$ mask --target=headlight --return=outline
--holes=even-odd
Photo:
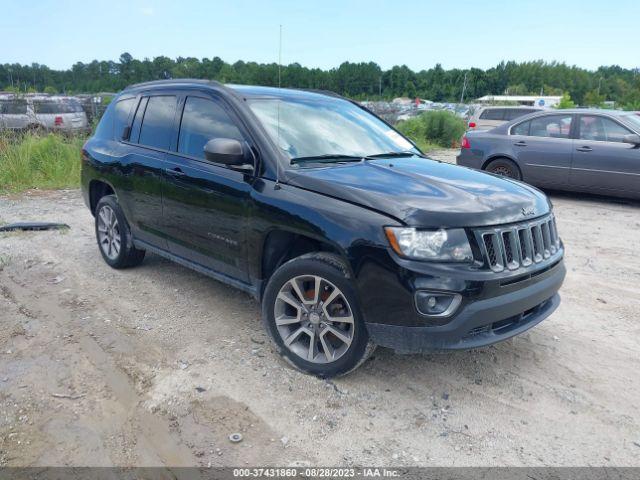
[[[385,233],[394,251],[401,256],[414,259],[450,262],[473,262],[473,256],[471,248],[464,229],[438,230],[418,230],[414,228],[396,227],[385,227]]]

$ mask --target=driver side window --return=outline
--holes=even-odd
[[[209,140],[217,138],[228,138],[243,141],[243,137],[233,120],[220,104],[212,100],[199,97],[187,97],[183,112],[178,143],[178,152],[183,154],[205,160],[204,147]]]
[[[624,136],[632,133],[632,132],[616,122],[610,119],[595,115],[593,116],[585,115],[580,116],[580,131],[579,138],[585,140],[612,142],[624,142]]]

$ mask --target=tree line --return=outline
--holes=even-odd
[[[163,56],[140,60],[134,58],[128,53],[123,53],[117,61],[93,61],[89,63],[77,62],[68,70],[55,70],[36,63],[30,65],[12,64],[0,64],[0,89],[25,92],[30,91],[73,94],[80,93],[116,92],[133,83],[158,79],[179,78],[205,78],[231,83],[277,86],[303,88],[330,90],[355,99],[389,99],[400,96],[422,98],[434,101],[460,101],[464,89],[465,100],[493,94],[538,94],[554,95],[568,93],[577,104],[596,105],[611,99],[623,107],[640,110],[640,69],[627,69],[617,66],[603,66],[594,71],[557,62],[534,61],[524,62],[504,61],[489,69],[444,69],[439,63],[431,68],[415,72],[405,65],[384,70],[374,62],[344,62],[340,66],[328,70],[304,67],[297,63],[279,66],[275,63],[261,63],[240,61],[230,64],[218,57],[201,59],[190,57],[173,59]]]

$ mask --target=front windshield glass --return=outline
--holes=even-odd
[[[633,114],[627,115],[626,114],[625,118],[629,123],[635,127],[636,131],[640,131],[640,114],[636,113]]]
[[[318,96],[313,99],[254,99],[249,101],[251,109],[262,123],[271,137],[289,159],[336,155],[363,156],[394,152],[416,151],[412,144],[379,119],[346,100]]]

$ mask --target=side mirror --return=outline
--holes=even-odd
[[[239,166],[247,163],[242,143],[238,140],[226,138],[217,138],[208,141],[204,147],[205,158],[211,162],[220,163],[231,166]]]
[[[624,143],[627,143],[632,144],[636,146],[640,145],[640,135],[636,134],[626,134],[628,135],[624,135],[623,139]]]

